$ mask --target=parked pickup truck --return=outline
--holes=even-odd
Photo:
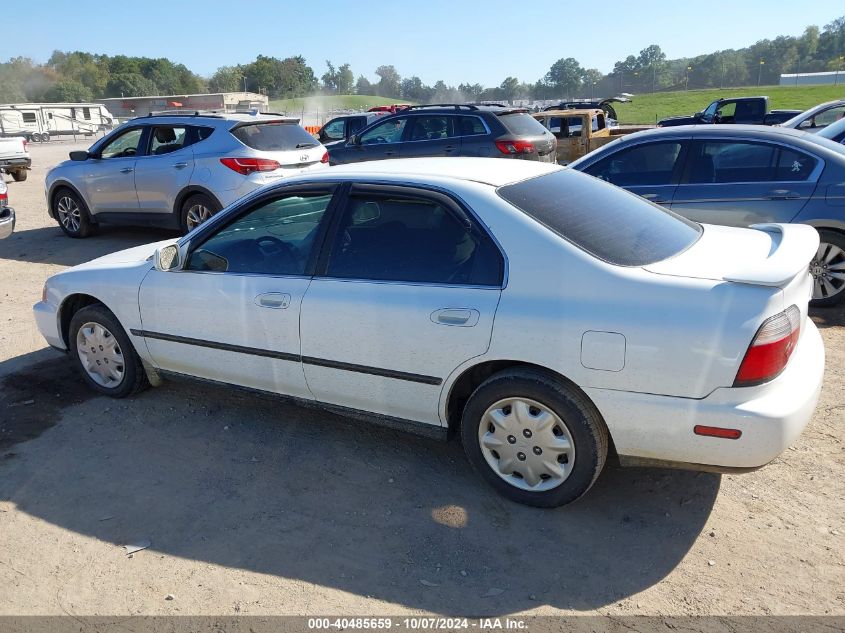
[[[709,104],[706,109],[691,116],[679,116],[666,118],[657,123],[658,127],[701,124],[747,124],[774,125],[783,123],[801,112],[800,110],[768,110],[769,97],[764,96],[723,99],[718,99]]]
[[[4,172],[10,174],[14,180],[18,182],[26,180],[31,163],[30,155],[28,151],[26,138],[20,137],[8,137],[6,138],[0,138],[0,172]]]
[[[531,114],[558,139],[557,148],[557,164],[565,165],[610,142],[622,135],[645,129],[645,127],[608,127],[606,114],[602,109],[593,108],[589,109],[572,109],[548,110]]]

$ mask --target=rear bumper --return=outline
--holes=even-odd
[[[773,381],[760,386],[743,388],[720,388],[701,400],[597,389],[585,389],[603,415],[623,465],[638,465],[649,463],[704,470],[727,471],[758,468],[776,458],[796,440],[811,419],[821,391],[824,368],[824,348],[820,333],[810,319],[806,319],[804,331],[785,371]],[[700,436],[692,431],[695,424],[742,430],[741,438],[734,440]]]
[[[10,207],[0,207],[0,240],[8,237],[14,232],[16,218],[14,209]]]
[[[33,306],[33,310],[34,316],[38,330],[50,346],[60,350],[66,350],[67,348],[60,331],[57,307],[48,302],[41,301]]]
[[[10,169],[31,168],[31,158],[20,158],[5,158],[7,159],[0,158],[0,169]]]

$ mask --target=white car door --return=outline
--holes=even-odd
[[[143,334],[154,362],[163,370],[299,397],[311,399],[304,377],[300,360],[299,317],[302,298],[308,287],[316,256],[315,245],[328,217],[326,212],[332,200],[333,186],[329,184],[317,188],[277,191],[252,201],[224,223],[211,226],[205,235],[201,229],[191,244],[183,269],[169,272],[151,271],[141,285],[139,297]]]
[[[345,197],[315,277],[303,300],[301,326],[303,367],[309,388],[319,402],[440,426],[438,403],[443,381],[463,362],[487,351],[504,276],[504,256],[490,237],[468,213],[447,196],[413,188],[377,185],[355,185]]]

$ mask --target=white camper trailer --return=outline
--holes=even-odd
[[[57,136],[91,136],[111,130],[116,124],[115,119],[104,105],[96,103],[22,103],[18,104],[0,104],[0,136],[24,136],[28,141],[45,142]]]

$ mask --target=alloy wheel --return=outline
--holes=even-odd
[[[213,214],[209,208],[201,204],[194,204],[188,209],[186,217],[186,222],[188,230],[192,230],[209,219]]]
[[[842,292],[845,287],[845,251],[832,243],[821,242],[816,255],[810,264],[810,272],[814,280],[813,299],[827,299]]]
[[[125,371],[124,357],[119,344],[110,331],[99,323],[87,322],[78,329],[76,340],[77,352],[83,368],[89,377],[100,386],[111,388],[118,387],[124,379]]]
[[[530,399],[514,397],[501,400],[490,406],[484,414],[478,429],[478,438],[483,456],[493,471],[502,479],[511,485],[522,490],[540,492],[550,490],[562,484],[571,475],[575,459],[575,445],[568,427],[556,413],[541,403]]]
[[[75,200],[68,196],[63,196],[58,200],[57,207],[60,222],[65,229],[72,233],[76,233],[80,230],[81,220],[81,212],[79,206]]]

